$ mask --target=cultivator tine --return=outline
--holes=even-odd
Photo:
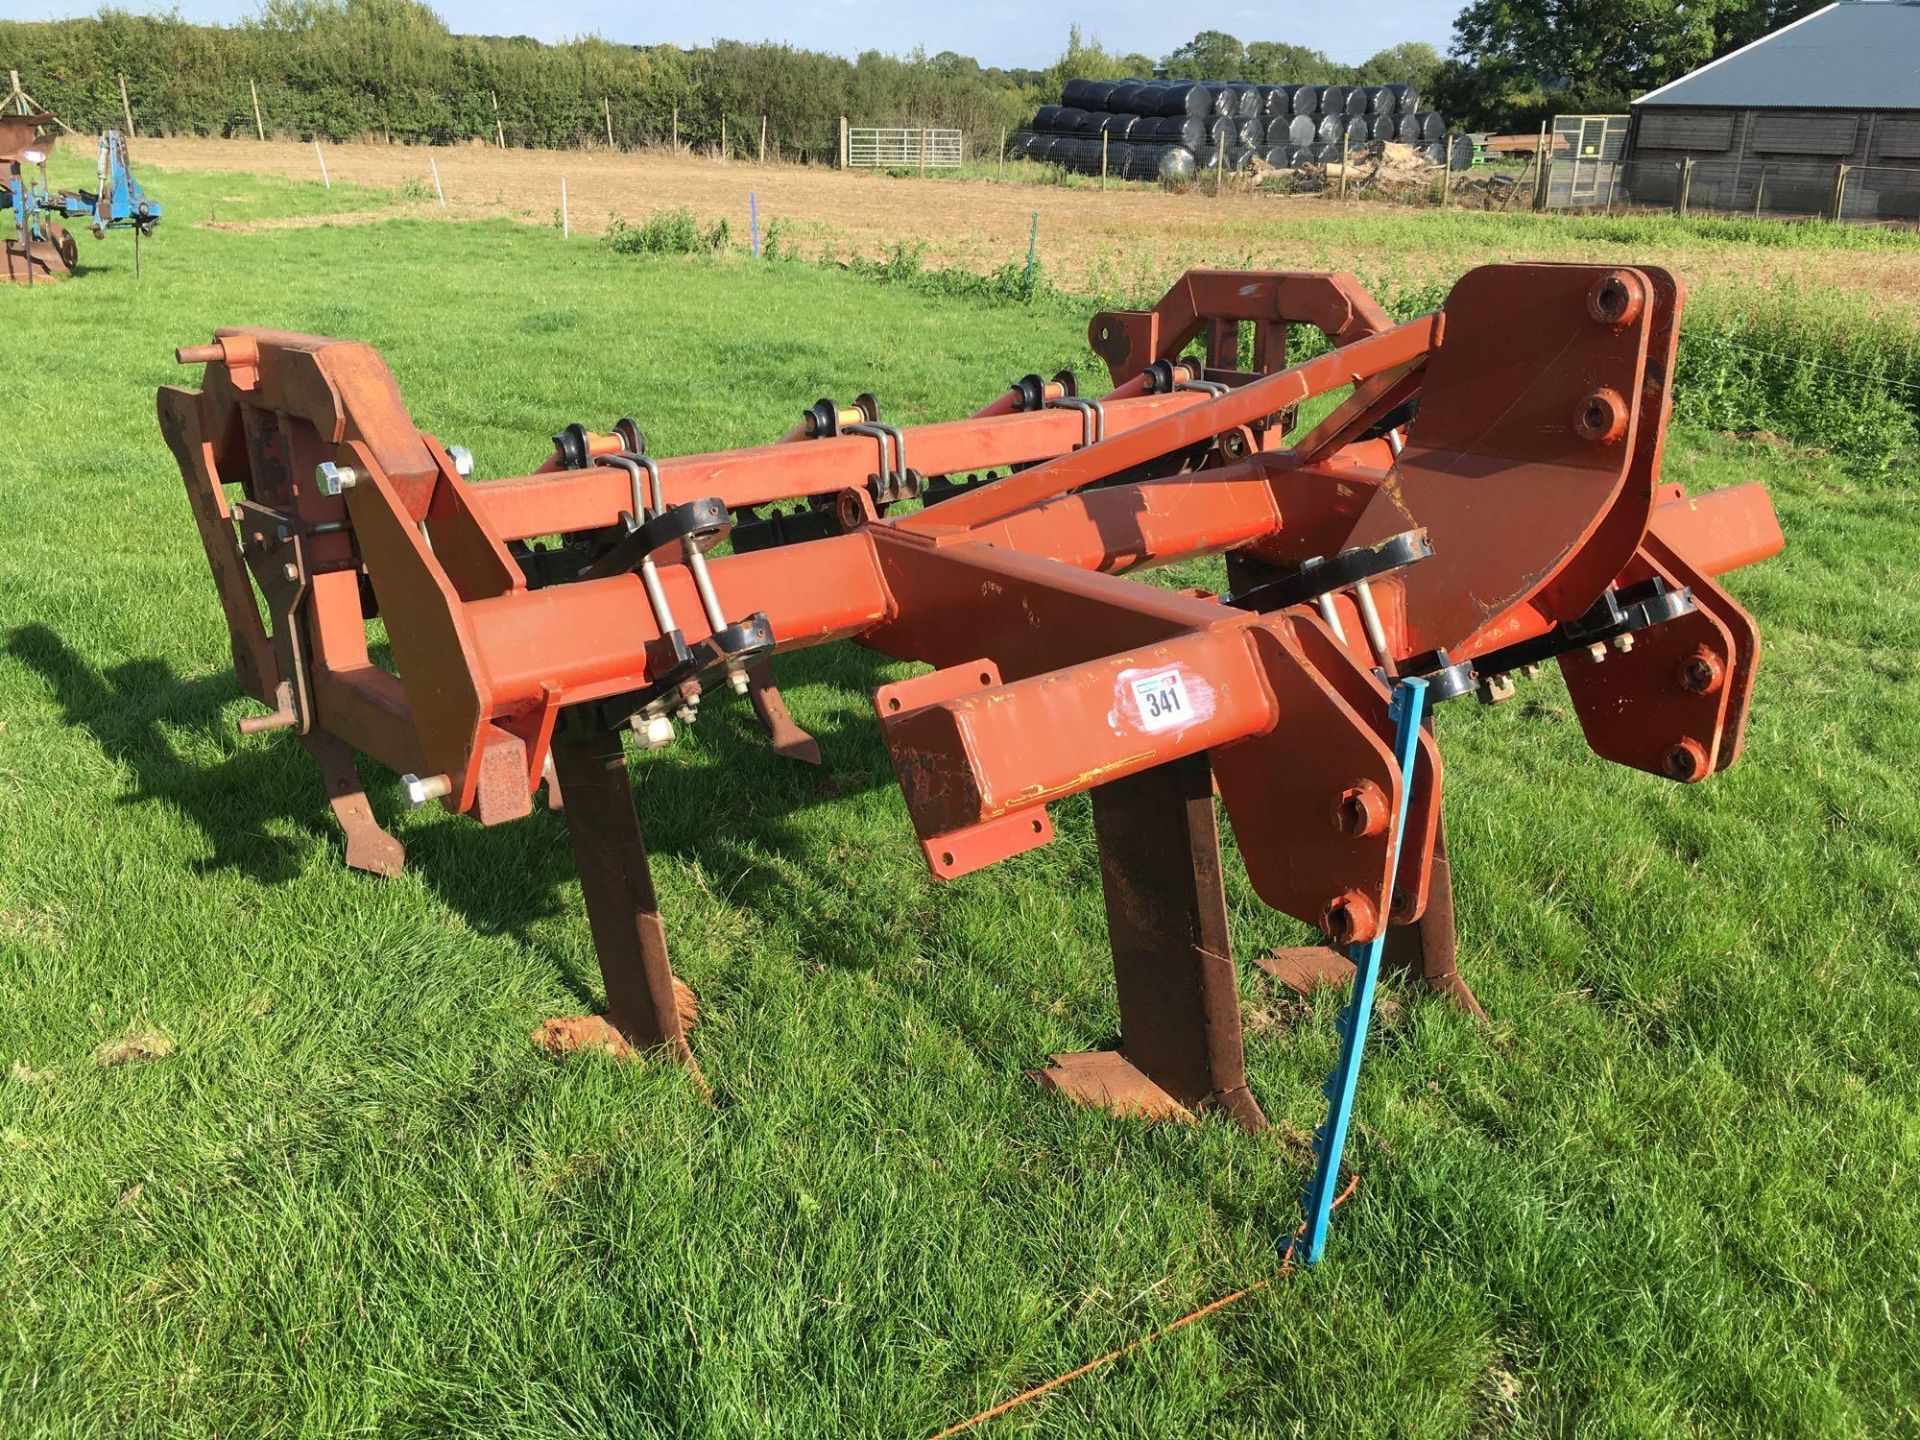
[[[775,754],[811,765],[820,765],[822,756],[817,741],[794,721],[780,691],[773,681],[771,662],[763,659],[753,663],[747,671],[749,685],[748,698]]]
[[[745,698],[777,754],[819,764],[820,748],[795,722],[772,678],[773,653],[847,640],[924,669],[878,688],[874,706],[912,829],[935,880],[955,881],[1054,840],[1050,804],[1090,792],[1120,1019],[1120,1044],[1033,1072],[1049,1090],[1127,1114],[1182,1118],[1217,1108],[1252,1130],[1266,1122],[1248,1086],[1219,851],[1216,785],[1255,896],[1326,936],[1265,966],[1296,988],[1353,977],[1331,1126],[1320,1139],[1308,1250],[1317,1258],[1380,963],[1399,963],[1478,1014],[1455,965],[1453,894],[1441,828],[1441,758],[1420,713],[1462,693],[1496,704],[1547,659],[1561,660],[1587,736],[1600,755],[1680,780],[1702,780],[1737,754],[1758,650],[1757,630],[1712,577],[1778,551],[1779,529],[1758,486],[1689,501],[1657,475],[1681,293],[1665,272],[1621,267],[1508,265],[1469,274],[1438,312],[1396,326],[1348,275],[1192,273],[1151,310],[1097,316],[1089,333],[1113,386],[1095,400],[1069,374],[1025,376],[972,417],[906,428],[882,421],[875,397],[816,402],[780,443],[655,459],[631,419],[600,433],[569,424],[533,474],[473,484],[464,453],[417,431],[380,357],[362,345],[268,331],[227,331],[179,356],[207,368],[201,390],[164,389],[160,406],[227,617],[242,688],[272,710],[247,728],[293,728],[321,768],[353,864],[391,874],[402,858],[358,787],[356,753],[403,774],[410,798],[494,824],[524,816],[540,783],[565,815],[607,992],[607,1019],[552,1022],[558,1047],[597,1038],[692,1065],[690,995],[674,979],[621,739],[664,747],[715,705]],[[1131,572],[1226,553],[1232,593],[1178,592],[1127,578]],[[1353,396],[1289,444],[1297,405],[1351,385]],[[1333,348],[1288,366],[1289,333],[1315,327]],[[374,663],[366,631],[377,612],[393,665]]]

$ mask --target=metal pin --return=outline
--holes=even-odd
[[[1372,596],[1369,584],[1366,580],[1359,580],[1352,586],[1366,636],[1381,664],[1389,664],[1390,658],[1385,633]]]
[[[416,810],[434,799],[444,798],[452,793],[453,786],[450,777],[446,773],[423,778],[408,772],[400,777],[410,806]]]

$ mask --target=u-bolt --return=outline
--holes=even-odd
[[[1229,387],[1223,383],[1196,378],[1179,383],[1176,388],[1182,390],[1198,391],[1215,398],[1225,394]]]
[[[1064,397],[1051,402],[1051,407],[1079,410],[1083,418],[1083,430],[1082,449],[1104,439],[1104,409],[1099,401],[1077,397]]]
[[[883,491],[905,488],[904,435],[898,427],[876,421],[842,427],[841,434],[856,434],[874,437],[879,441],[880,459],[879,483]]]
[[[657,466],[649,459],[624,453],[599,457],[598,464],[625,470],[630,480],[634,523],[638,524],[647,517],[642,504],[642,474],[643,468],[652,481],[656,509],[653,513],[658,513],[660,486]],[[676,628],[667,598],[654,559],[650,555],[642,557],[639,566],[639,574],[658,629],[663,636],[670,635]]]

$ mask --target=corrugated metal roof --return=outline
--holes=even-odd
[[[1840,0],[1642,97],[1635,106],[1697,106],[1874,109],[1920,109],[1920,0]]]

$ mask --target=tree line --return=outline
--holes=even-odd
[[[501,137],[510,145],[562,148],[613,139],[623,147],[658,142],[676,131],[686,145],[712,145],[727,126],[738,149],[756,145],[763,115],[774,152],[799,159],[831,156],[842,114],[859,124],[952,126],[986,149],[1057,95],[1066,78],[1166,77],[1333,83],[1409,82],[1458,126],[1524,130],[1556,110],[1622,110],[1633,93],[1658,85],[1817,6],[1816,0],[1471,0],[1458,18],[1450,57],[1421,42],[1394,46],[1357,65],[1338,64],[1318,49],[1206,30],[1165,56],[1110,52],[1072,27],[1063,55],[1043,70],[989,67],[957,53],[841,56],[770,43],[719,42],[707,47],[620,45],[596,37],[549,45],[524,37],[455,35],[423,0],[264,0],[253,15],[234,26],[198,25],[172,14],[136,15],[109,8],[87,18],[40,22],[0,21],[0,50],[35,97],[80,130],[118,125],[122,76],[140,132],[227,137],[255,132],[254,94],[268,134],[440,144]]]

